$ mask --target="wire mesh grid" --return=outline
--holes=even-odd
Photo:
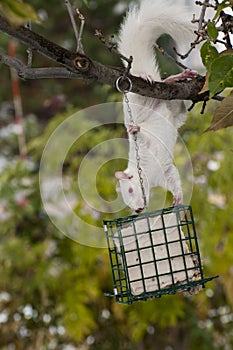
[[[190,294],[195,294],[201,289],[205,287],[205,283],[217,277],[204,278],[194,221],[191,206],[177,206],[152,212],[120,218],[113,220],[104,220],[104,227],[107,239],[109,253],[114,285],[114,293],[110,296],[114,296],[117,302],[121,303],[130,304],[134,301],[141,300],[145,300],[155,297],[160,297],[165,294],[174,294],[178,291],[182,291]]]

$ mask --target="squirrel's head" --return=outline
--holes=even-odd
[[[137,213],[139,213],[145,209],[145,205],[140,182],[138,174],[129,174],[125,172],[121,171],[119,171],[115,173],[115,176],[118,181],[119,179],[119,187],[116,188],[117,192],[120,192],[122,196],[124,202],[129,208],[133,210]],[[143,185],[145,190],[146,200],[147,204],[149,201],[149,194],[147,182],[144,182]]]

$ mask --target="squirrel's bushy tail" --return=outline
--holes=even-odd
[[[153,46],[157,39],[164,33],[170,34],[177,44],[186,42],[188,44],[194,37],[194,27],[191,22],[192,18],[192,12],[186,7],[181,5],[181,0],[141,0],[140,5],[129,10],[124,21],[121,26],[119,34],[118,49],[125,57],[133,56],[133,61],[131,73],[137,76],[149,76],[154,80],[160,80],[160,78],[157,70],[155,56]]]

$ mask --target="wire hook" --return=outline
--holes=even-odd
[[[131,92],[132,88],[132,82],[130,78],[125,75],[121,75],[123,76],[118,77],[115,84],[116,86],[116,90],[117,88],[118,92],[122,92],[126,93]],[[122,81],[126,81],[128,84],[128,89],[124,89],[124,90],[120,88],[120,83],[124,82]]]

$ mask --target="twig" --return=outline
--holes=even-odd
[[[203,24],[205,17],[207,7],[213,7],[209,4],[209,0],[205,0],[203,3],[199,1],[196,1],[196,4],[202,6],[201,14],[199,20],[199,24],[198,31],[201,32],[203,27]]]
[[[194,32],[197,36],[196,40],[195,41],[191,43],[191,46],[187,53],[182,55],[183,54],[178,53],[176,49],[174,48],[175,53],[182,59],[186,59],[190,54],[196,47],[199,44],[205,40],[206,40],[206,32],[205,28],[207,24],[207,23],[205,20],[205,16],[207,7],[213,7],[213,5],[209,4],[209,0],[205,0],[204,2],[196,1],[196,4],[202,6],[200,17],[197,21],[195,18],[195,14],[193,17],[192,23],[198,23],[198,30]]]
[[[220,14],[220,16],[222,20],[223,27],[223,31],[225,35],[224,39],[226,40],[226,47],[231,49],[232,48],[231,39],[229,33],[233,31],[233,18],[232,16],[227,14],[222,11]]]
[[[196,102],[192,102],[191,106],[188,108],[189,113],[195,106],[196,104]]]
[[[75,18],[75,14],[70,2],[70,0],[65,0],[65,4],[67,8],[69,16],[71,21],[75,36],[77,45],[77,52],[80,53],[84,54],[84,52],[82,42],[82,36],[84,24],[85,22],[83,14],[82,16],[78,9],[76,9],[76,11],[78,14],[81,21],[81,26],[80,31],[78,30]]]
[[[216,9],[216,6],[209,3],[209,0],[205,0],[204,2],[198,1],[195,2],[197,5],[204,6],[207,8],[207,7]],[[216,2],[216,5],[218,5],[218,1],[214,1]]]
[[[188,69],[187,66],[186,66],[180,62],[175,59],[175,58],[170,55],[161,47],[157,44],[155,42],[154,46],[163,56],[167,57],[167,58],[175,63],[183,69],[186,69],[184,70]]]
[[[96,29],[95,34],[95,35],[107,48],[110,52],[114,52],[116,54],[123,60],[127,63],[125,71],[123,75],[128,76],[132,66],[133,58],[131,55],[129,58],[123,55],[118,51],[116,43],[113,42],[114,36],[115,35],[111,35],[109,41],[107,41],[101,31]]]
[[[197,32],[196,31],[197,37],[197,39],[193,42],[191,43],[191,47],[186,54],[180,54],[175,47],[173,49],[178,56],[182,59],[186,59],[196,47],[198,45],[202,42],[206,40],[206,36],[202,35],[202,36]]]
[[[78,9],[77,7],[76,9],[76,13],[78,14],[80,22],[81,22],[79,35],[77,45],[77,52],[83,53],[84,55],[84,51],[82,43],[82,39],[83,31],[85,23],[85,18]]]
[[[200,113],[200,114],[204,114],[205,109],[208,101],[209,100],[209,96],[208,93],[204,96],[203,101],[202,109]],[[212,99],[220,102],[224,100],[224,97],[217,95],[216,95],[212,97]],[[190,107],[188,109],[189,112],[195,107],[197,103],[196,101],[192,101],[192,103]]]
[[[206,107],[207,105],[207,101],[204,101],[202,107],[200,114],[202,114],[202,116],[205,112]]]
[[[18,128],[17,138],[18,138],[19,153],[22,160],[25,160],[26,156],[26,143],[24,127],[23,112],[21,96],[20,91],[19,80],[15,70],[11,67],[10,68],[11,76],[12,88],[13,100],[15,116],[15,122]],[[15,57],[16,53],[15,52],[15,43],[11,40],[9,43],[8,47],[9,55],[13,57]]]
[[[33,50],[30,48],[27,49],[28,59],[28,64],[27,62],[28,67],[32,67],[33,55]],[[32,28],[31,24],[31,20],[29,20],[26,26],[27,28],[31,30]]]
[[[217,101],[221,101],[220,102],[224,100],[224,97],[216,95],[217,96],[213,96],[212,99]]]
[[[224,45],[227,49],[228,47],[228,46],[226,42],[222,40],[217,39],[214,43],[218,43]]]
[[[74,12],[70,2],[69,0],[65,0],[65,4],[67,8],[69,16],[71,21],[75,36],[77,44],[78,45],[79,36],[79,32],[77,26],[74,16]]]
[[[113,42],[114,36],[115,35],[111,35],[110,39],[108,42],[102,33],[101,30],[96,29],[95,34],[95,36],[106,46],[109,51],[114,53],[118,55],[121,59],[125,61],[129,64],[133,63],[132,62],[132,57],[127,58],[127,57],[123,55],[118,51],[116,43]]]
[[[95,31],[95,35],[107,48],[110,52],[113,52],[118,54],[117,47],[115,43],[113,43],[113,41],[114,35],[111,36],[109,41],[106,40],[106,39],[101,31],[101,30],[96,29]]]
[[[176,49],[177,48],[173,48],[173,49],[178,56],[182,59],[186,59],[190,54],[196,47],[199,44],[205,40],[207,39],[205,37],[201,37],[201,39],[199,35],[199,39],[197,38],[192,44],[191,42],[191,47],[187,53],[182,55],[182,54],[179,53]]]

